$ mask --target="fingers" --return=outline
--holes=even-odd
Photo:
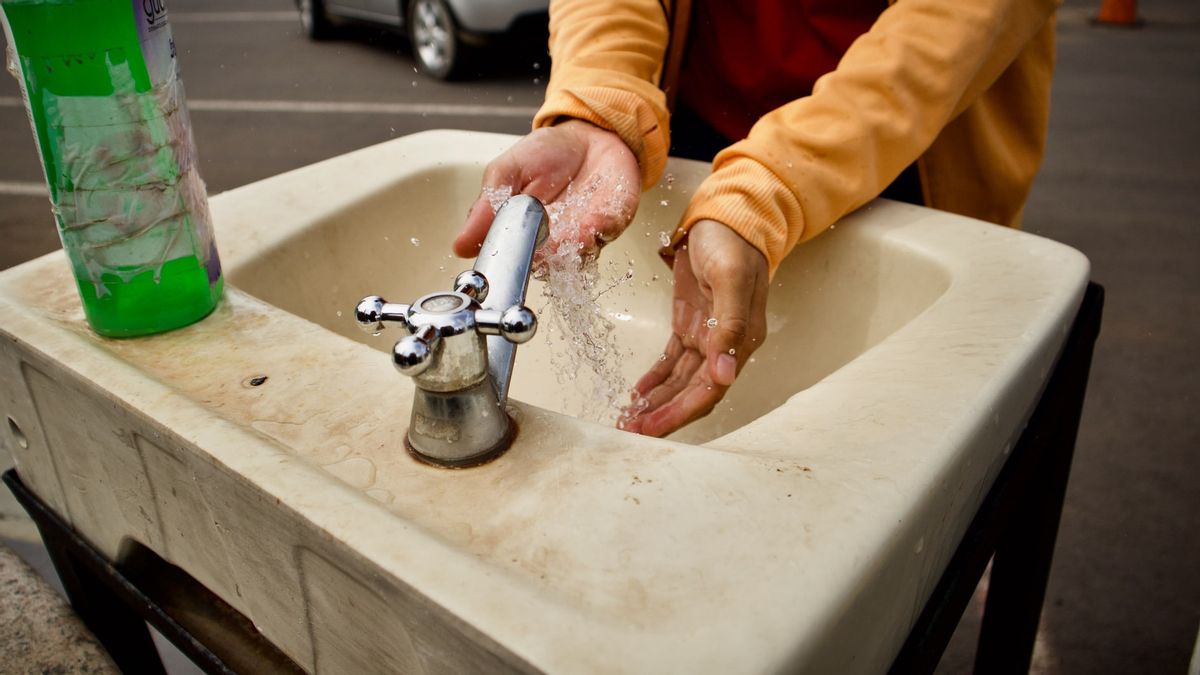
[[[671,374],[684,350],[678,335],[672,334],[665,349],[656,362],[647,373],[640,378],[633,388],[636,396],[643,398],[655,388],[662,384]]]
[[[710,325],[706,350],[709,373],[713,381],[723,386],[731,385],[741,367],[765,336],[765,308],[768,270],[765,259],[759,251],[726,226],[714,221],[702,221],[692,233],[693,247],[700,246],[694,258],[700,268],[696,275],[703,279],[711,295],[714,325]]]
[[[456,255],[465,258],[476,257],[494,218],[494,214],[489,200],[485,194],[481,194],[472,206],[465,223],[453,243],[453,250]]]
[[[711,382],[705,369],[699,367],[688,385],[669,403],[654,410],[645,416],[641,424],[640,433],[650,436],[659,437],[666,435],[710,413],[726,392],[728,388]]]
[[[687,350],[676,363],[670,375],[663,383],[651,390],[637,406],[639,410],[630,416],[622,426],[626,430],[650,436],[660,437],[670,433],[687,424],[708,414],[723,397],[728,388],[714,383],[709,377],[704,358],[697,350]]]
[[[639,380],[634,390],[634,404],[629,407],[621,425],[626,430],[653,436],[664,435],[708,413],[724,394],[728,387],[716,384],[709,375],[704,348],[709,339],[710,330],[704,320],[709,314],[708,303],[704,301],[687,266],[687,252],[682,252],[682,265],[676,269],[676,294],[672,322],[672,336],[660,360]]]
[[[732,384],[737,374],[740,361],[738,357],[738,351],[749,351],[750,317],[754,290],[752,282],[738,276],[727,283],[713,285],[713,316],[717,324],[709,328],[706,349],[706,358],[711,379],[716,383],[726,387]]]
[[[510,194],[528,194],[548,204],[560,195],[580,168],[585,152],[574,137],[551,129],[543,129],[530,134],[490,163],[485,170],[480,194],[470,209],[466,221],[453,243],[454,252],[461,257],[471,257],[477,254],[494,218],[494,210],[491,195],[502,194],[506,191]]]
[[[689,248],[680,250],[675,263],[675,310],[672,322],[673,337],[668,346],[667,359],[655,365],[637,384],[634,394],[644,399],[641,409],[628,416],[627,430],[654,436],[667,434],[709,413],[723,397],[752,352],[762,344],[766,327],[767,264],[761,253],[730,229],[714,221],[700,221],[689,234]],[[680,355],[673,352],[678,348],[685,350]]]

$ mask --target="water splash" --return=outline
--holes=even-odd
[[[561,385],[575,387],[581,394],[580,409],[567,411],[577,416],[601,422],[614,422],[627,406],[630,384],[621,373],[620,364],[632,355],[632,350],[622,349],[614,331],[615,325],[607,316],[597,300],[620,286],[631,282],[635,275],[633,261],[608,260],[602,263],[597,256],[584,255],[581,230],[585,216],[629,220],[628,194],[633,188],[621,177],[598,175],[584,184],[570,183],[562,196],[547,207],[556,248],[542,252],[536,276],[544,281],[543,295],[552,330],[546,332],[551,348],[551,364]]]
[[[487,199],[494,214],[512,195],[512,188],[507,186],[495,187],[488,187],[486,186],[482,188],[482,195]]]

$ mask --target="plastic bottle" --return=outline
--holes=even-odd
[[[224,284],[212,232],[205,188],[197,170],[194,145],[164,0],[0,0],[8,46],[7,68],[19,80],[40,153],[59,232],[74,273],[87,319],[96,332],[110,337],[128,337],[166,331],[195,322],[214,310]]]

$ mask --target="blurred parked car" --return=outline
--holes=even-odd
[[[312,39],[320,40],[331,36],[338,20],[360,21],[405,32],[411,42],[416,63],[421,72],[440,79],[452,79],[465,73],[476,52],[526,25],[540,26],[543,36],[547,20],[548,0],[296,0],[304,32]]]

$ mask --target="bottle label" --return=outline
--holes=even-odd
[[[151,81],[154,86],[160,86],[177,76],[176,50],[169,24],[167,8],[164,0],[132,0],[142,54]]]

